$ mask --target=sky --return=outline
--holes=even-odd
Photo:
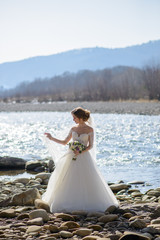
[[[35,56],[41,56],[54,54],[74,49],[93,47],[118,48],[140,44],[160,39],[160,0],[0,0],[0,63],[15,61]]]

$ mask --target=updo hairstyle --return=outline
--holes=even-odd
[[[78,107],[74,109],[70,112],[73,114],[78,118],[81,119],[83,119],[84,123],[85,122],[89,119],[90,115],[90,111],[89,111],[86,109],[80,108],[82,107]]]

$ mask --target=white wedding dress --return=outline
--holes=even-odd
[[[72,150],[68,149],[67,153],[60,158],[56,167],[49,180],[48,186],[46,192],[42,195],[42,200],[46,201],[50,206],[51,212],[70,212],[78,210],[87,211],[100,211],[104,212],[109,206],[114,205],[118,208],[118,202],[116,198],[111,190],[101,175],[91,154],[90,151],[87,151],[78,155],[76,160],[72,160],[74,154]],[[85,133],[78,135],[76,131],[72,131],[72,137],[73,141],[78,141],[82,143],[87,146],[89,139],[93,133]]]

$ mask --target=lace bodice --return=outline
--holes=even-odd
[[[88,146],[89,142],[89,138],[90,140],[90,145],[93,146],[93,133],[92,132],[88,133],[86,133],[78,134],[77,132],[73,131],[72,132],[72,137],[73,141],[78,141],[83,144],[83,145]]]

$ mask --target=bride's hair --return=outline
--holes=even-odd
[[[90,111],[89,111],[86,109],[80,108],[82,107],[78,107],[74,109],[70,112],[73,114],[78,118],[80,119],[80,118],[84,120],[82,121],[87,121],[89,119],[90,115]]]

